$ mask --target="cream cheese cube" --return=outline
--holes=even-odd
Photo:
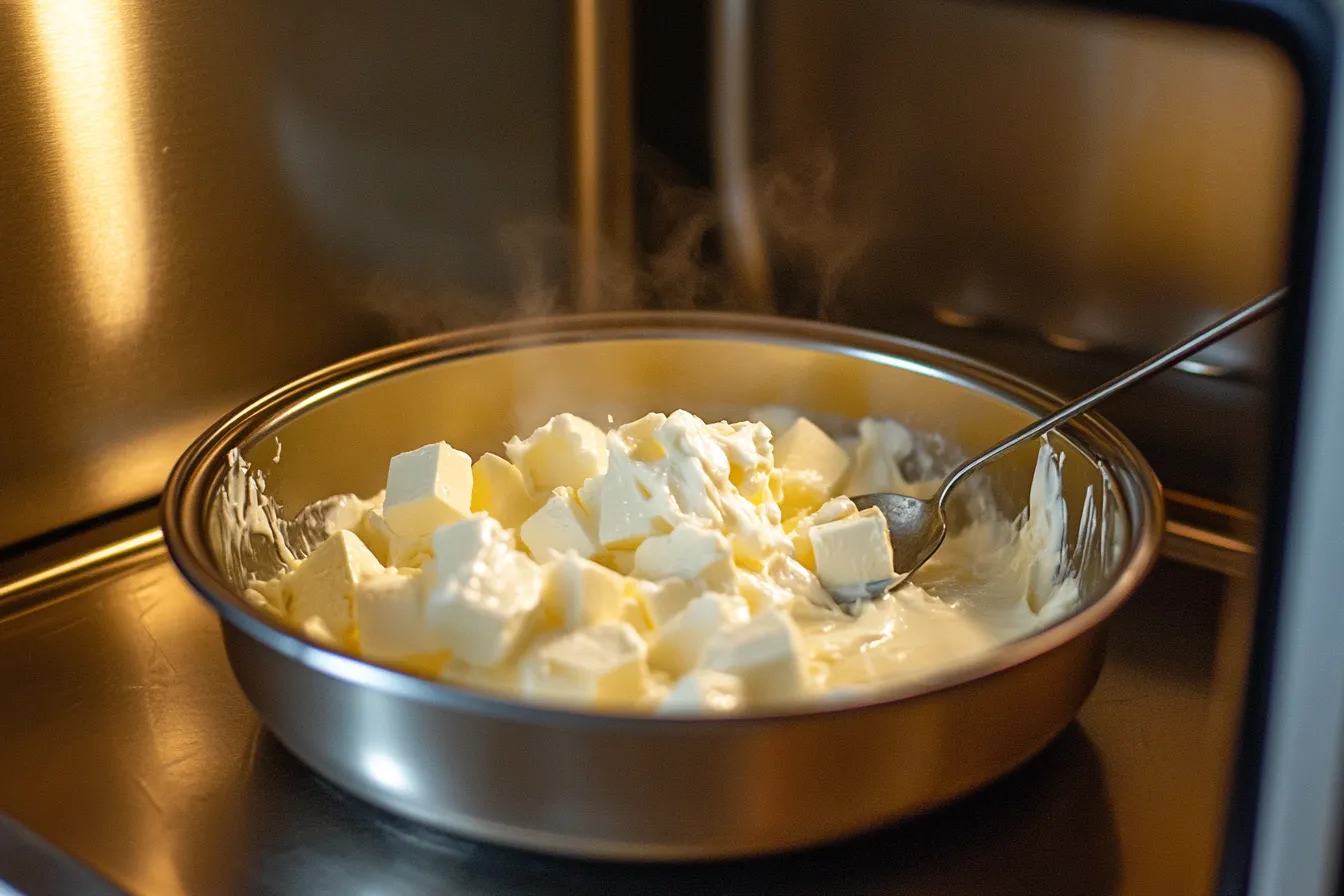
[[[768,703],[790,700],[806,693],[809,689],[804,645],[797,625],[788,614],[777,610],[766,610],[745,624],[721,630],[709,640],[700,658],[701,668],[733,675],[741,680],[745,699],[751,703]]]
[[[782,555],[775,555],[767,561],[764,571],[769,580],[778,587],[811,605],[828,609],[836,609],[833,598],[824,588],[815,574],[793,558]]]
[[[390,571],[385,574],[365,579],[357,584],[354,594],[354,610],[362,654],[372,659],[386,661],[403,661],[438,652],[437,636],[426,626],[424,615],[424,593],[421,573],[406,574]]]
[[[431,541],[437,573],[441,576],[470,575],[484,575],[489,566],[514,550],[513,535],[497,521],[483,513],[477,513],[455,524],[438,527],[432,534]]]
[[[589,479],[579,488],[575,492],[576,499],[581,507],[595,520],[600,516],[600,508],[601,492],[605,478],[605,474],[600,474]]]
[[[429,533],[412,538],[404,537],[391,530],[380,510],[370,509],[364,513],[357,527],[353,530],[385,566],[403,568],[418,568],[433,557],[431,537]]]
[[[432,535],[424,535],[412,539],[404,538],[394,533],[390,540],[389,555],[389,566],[400,568],[422,568],[433,559]]]
[[[628,705],[639,701],[647,694],[649,679],[645,643],[630,624],[610,620],[570,632],[539,645],[520,665],[520,683],[524,696],[595,707]]]
[[[622,599],[619,619],[631,625],[641,636],[646,638],[653,628],[653,623],[648,613],[644,602],[638,591],[638,583],[631,580],[632,587]]]
[[[632,454],[633,448],[625,443],[617,433],[611,433],[608,440],[608,467],[602,480],[599,499],[598,534],[601,545],[608,550],[633,550],[647,537],[668,532],[673,528],[674,511],[665,471],[646,465],[653,462],[637,461]],[[662,451],[661,444],[650,440],[651,445]]]
[[[762,423],[742,422],[734,424],[717,424],[713,426],[719,444],[724,450],[730,465],[730,480],[742,497],[754,504],[779,501],[783,496],[780,471],[776,469],[777,452],[772,443],[771,430]]]
[[[611,551],[605,552],[598,557],[600,562],[619,573],[626,576],[633,575],[635,564],[635,551],[631,550]]]
[[[382,514],[380,509],[370,508],[363,513],[353,531],[383,565],[390,565],[390,546],[394,535]]]
[[[336,648],[342,646],[321,617],[313,616],[305,620],[301,626],[301,630],[308,639],[325,647]]]
[[[822,585],[829,589],[890,578],[893,574],[893,554],[886,519],[877,507],[870,507],[851,517],[814,526],[809,530],[809,537],[815,557],[815,570]]]
[[[827,500],[839,487],[850,465],[848,454],[817,426],[805,417],[800,417],[789,429],[776,439],[774,446],[774,463],[783,473],[784,502],[792,506],[809,507]]]
[[[736,590],[736,570],[733,564],[732,546],[722,533],[682,523],[666,535],[649,537],[635,551],[635,576],[656,581],[669,578],[696,579],[711,589],[731,591]]]
[[[724,531],[728,534],[735,564],[741,568],[759,570],[773,554],[791,552],[792,546],[780,523],[780,512],[777,504],[770,500],[757,505],[732,492],[724,492],[720,497]]]
[[[507,660],[532,626],[541,603],[542,577],[540,568],[527,556],[513,549],[511,534],[490,517],[479,514],[453,525],[439,528],[433,534],[435,556],[425,595],[425,620],[435,648],[449,650],[453,656],[475,666],[495,666]]]
[[[545,494],[562,487],[578,489],[589,479],[604,472],[607,466],[607,447],[606,434],[593,424],[572,414],[565,413],[554,417],[524,440],[514,437],[504,446],[508,457],[520,470],[528,487],[533,493]]]
[[[533,557],[542,563],[570,551],[585,559],[590,559],[601,551],[597,536],[597,525],[577,500],[573,489],[559,487],[539,510],[522,523],[519,529],[519,537]]]
[[[779,586],[763,571],[740,570],[738,577],[738,591],[754,614],[771,609],[789,610],[795,602],[795,595]]]
[[[641,418],[621,426],[610,436],[617,438],[630,458],[641,463],[653,463],[665,457],[667,452],[657,438],[657,434],[668,418],[660,413],[650,413]]]
[[[697,670],[682,676],[667,693],[657,707],[657,713],[668,715],[695,715],[733,712],[743,706],[744,696],[742,682],[735,675],[709,670]]]
[[[814,606],[820,610],[836,610],[834,601],[812,572],[790,557],[783,555],[775,555],[769,559],[760,571],[738,571],[739,593],[745,598],[753,613],[758,613],[768,609],[779,609],[797,613]]]
[[[810,533],[813,527],[847,518],[857,514],[858,510],[851,499],[845,496],[841,496],[828,501],[811,514],[807,514],[797,519],[789,536],[794,549],[794,556],[797,561],[810,570],[815,571],[815,558],[810,537]]]
[[[405,538],[412,539],[430,534],[438,526],[453,523],[469,515],[473,485],[470,457],[441,441],[415,450],[394,456],[390,462],[382,515],[393,532]]]
[[[702,590],[694,583],[683,579],[670,578],[657,582],[636,580],[636,594],[652,626],[657,627],[665,624],[690,603]]]
[[[507,528],[516,530],[542,506],[542,502],[532,497],[527,488],[521,471],[507,460],[492,453],[485,453],[472,467],[473,485],[471,497],[471,512],[486,512]]]
[[[561,617],[564,627],[574,629],[622,618],[625,611],[625,603],[631,592],[631,583],[622,575],[581,557],[570,550],[550,563],[543,569],[546,577],[545,598]]]
[[[273,579],[269,580],[254,580],[248,583],[247,589],[241,594],[246,601],[257,609],[266,611],[282,617],[286,615],[287,597],[282,579]]]
[[[739,596],[708,592],[690,601],[687,606],[659,628],[650,643],[648,656],[650,665],[675,677],[683,675],[696,666],[707,642],[720,630],[747,622],[751,614],[745,601]]]
[[[284,586],[289,595],[288,609],[292,618],[305,621],[318,616],[337,640],[343,641],[350,637],[354,621],[352,603],[355,587],[362,579],[382,574],[384,567],[355,534],[346,529],[334,533],[302,561],[295,570],[284,577]]]

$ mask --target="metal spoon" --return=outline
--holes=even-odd
[[[881,493],[853,497],[858,508],[877,507],[887,519],[893,554],[893,569],[899,571],[893,578],[829,589],[836,601],[845,604],[874,599],[900,586],[932,556],[944,541],[947,531],[945,510],[949,492],[972,472],[1016,446],[1040,436],[1090,409],[1116,394],[1174,365],[1198,351],[1275,310],[1282,302],[1287,290],[1280,289],[1243,307],[1185,340],[1162,352],[1001,441],[979,455],[964,462],[948,473],[933,498],[924,500],[905,495]]]

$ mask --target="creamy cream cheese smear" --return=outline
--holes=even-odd
[[[901,472],[932,468],[912,433],[894,420],[865,418],[851,437],[834,438],[813,421],[783,407],[753,410],[748,421],[707,423],[689,412],[655,413],[608,430],[568,413],[476,460],[440,441],[389,459],[386,490],[368,499],[335,494],[286,519],[265,492],[265,478],[234,453],[213,519],[222,565],[250,602],[314,641],[417,674],[551,705],[678,715],[715,715],[812,701],[830,703],[859,699],[870,689],[928,675],[1045,627],[1078,607],[1081,557],[1095,548],[1106,497],[1086,494],[1074,550],[1069,549],[1060,455],[1040,444],[1028,505],[1016,519],[1006,519],[985,499],[970,502],[972,521],[953,535],[911,583],[849,615],[833,604],[826,589],[891,575],[891,552],[881,515],[857,509],[847,496],[883,490],[923,494],[936,482]]]

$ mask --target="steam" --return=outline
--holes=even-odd
[[[841,317],[838,301],[845,274],[850,271],[870,244],[875,227],[862,223],[862,217],[851,208],[842,213],[836,195],[836,167],[833,153],[820,150],[768,164],[756,173],[755,188],[764,231],[779,278],[784,280],[783,288],[776,286],[777,292],[790,292],[802,308],[823,321]]]
[[[623,253],[610,245],[600,245],[596,279],[587,306],[593,310],[655,309],[758,310],[749,297],[740,294],[725,263],[723,218],[714,191],[686,184],[667,162],[648,149],[641,153],[636,187],[637,237],[633,253]],[[840,304],[845,276],[870,244],[873,228],[837,200],[835,156],[827,150],[818,150],[765,162],[753,175],[762,229],[776,276],[774,294],[767,297],[765,311],[832,320],[844,316]],[[508,273],[506,285],[496,289],[471,288],[456,281],[415,284],[385,272],[371,277],[360,294],[359,305],[385,321],[395,339],[406,339],[479,324],[568,313],[578,309],[571,290],[574,239],[571,227],[560,221],[532,216],[499,227],[494,238]]]

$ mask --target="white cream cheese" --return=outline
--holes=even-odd
[[[392,458],[386,493],[368,501],[341,494],[309,507],[288,524],[264,494],[264,479],[236,457],[226,484],[221,538],[231,575],[245,567],[246,598],[323,643],[446,681],[568,706],[689,714],[717,714],[810,700],[858,699],[870,689],[936,671],[1039,629],[1077,606],[1079,569],[1104,541],[1104,511],[1088,492],[1073,553],[1069,552],[1059,457],[1042,441],[1027,507],[1017,519],[975,510],[973,523],[953,534],[912,583],[850,615],[837,608],[825,589],[891,576],[892,554],[881,514],[858,510],[845,494],[927,490],[932,481],[914,472],[929,467],[912,432],[892,420],[864,419],[853,437],[834,438],[811,420],[787,409],[771,408],[760,414],[785,429],[777,435],[763,422],[708,423],[683,410],[647,416],[607,431],[573,415],[559,415],[533,433],[475,461],[442,442]],[[253,542],[273,538],[272,551],[259,551]]]

